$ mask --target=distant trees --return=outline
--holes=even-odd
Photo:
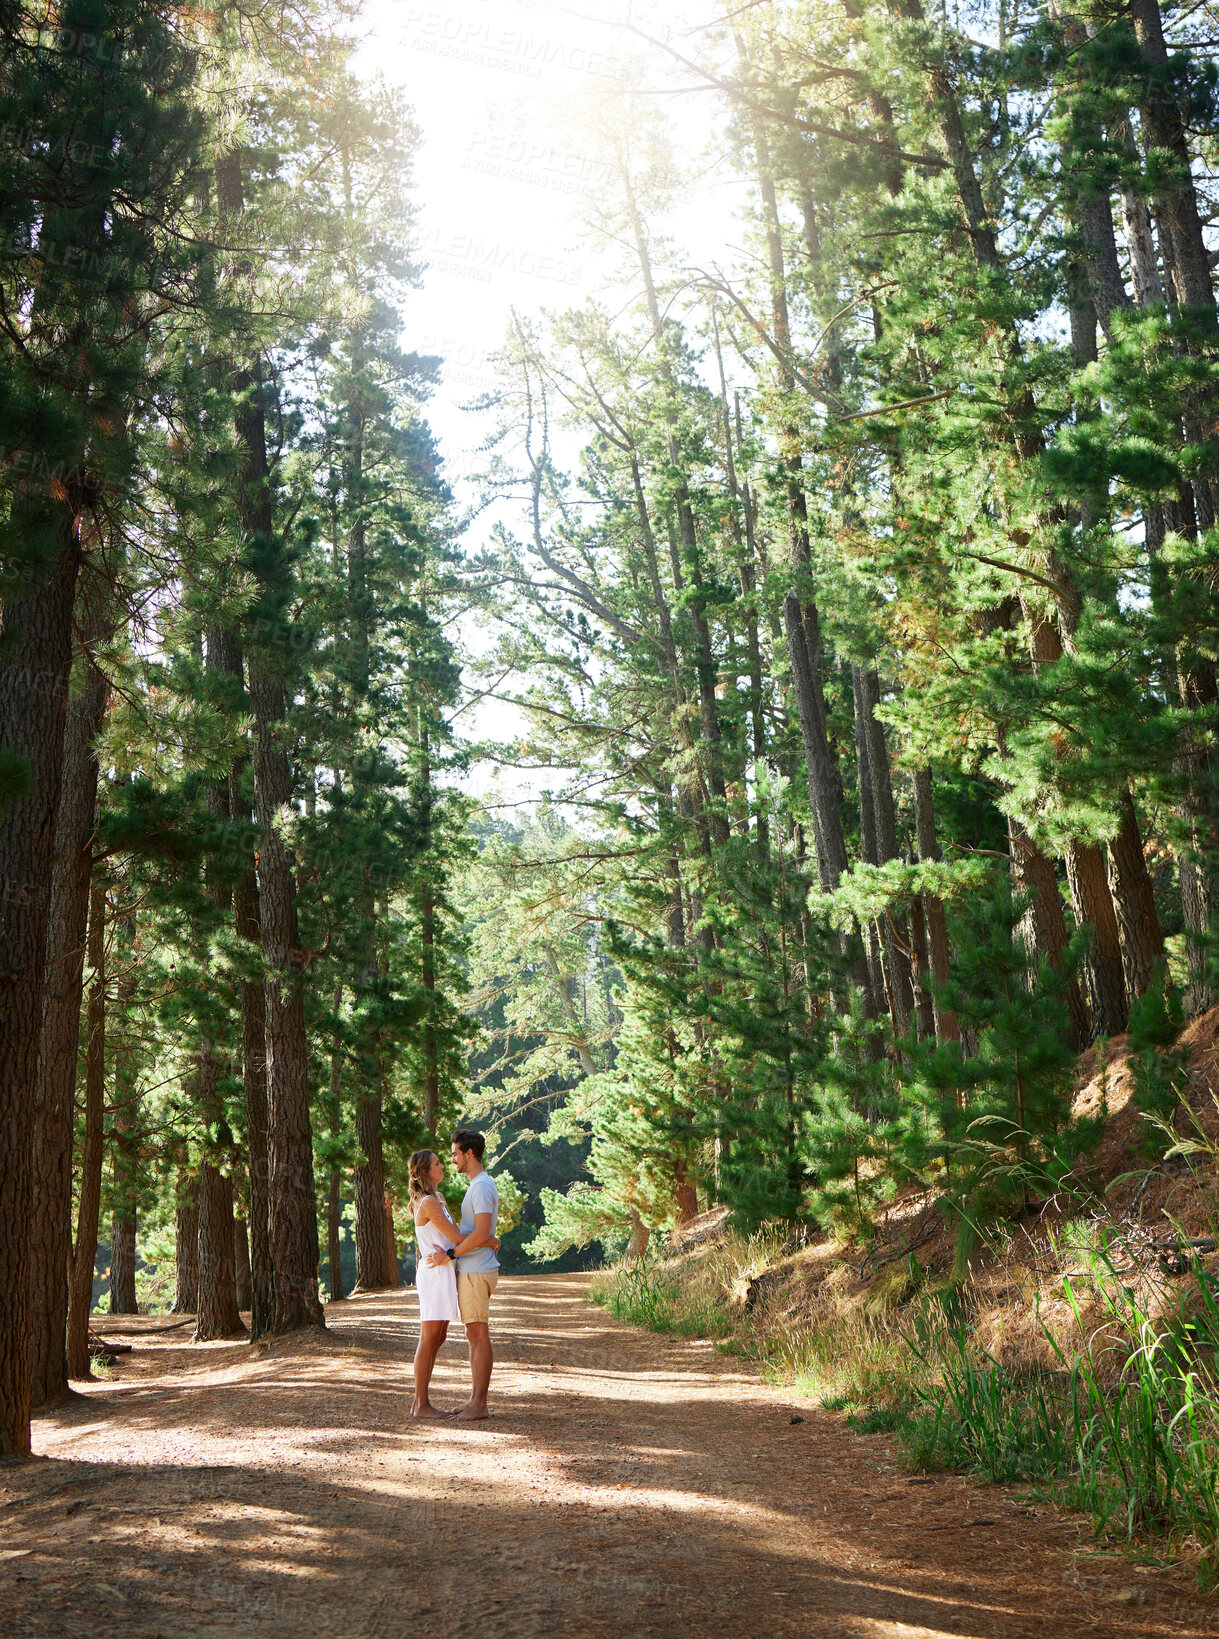
[[[590,1132],[595,1186],[550,1203],[546,1246],[625,1233],[632,1209],[657,1228],[716,1198],[750,1217],[867,1216],[897,1181],[921,1180],[965,1215],[1011,1202],[998,1185],[1086,1141],[1062,1112],[1061,1080],[1073,1049],[1125,1028],[1131,1003],[1165,982],[1196,1012],[1213,1000],[1218,804],[1213,780],[1216,448],[1208,426],[1216,358],[1206,165],[1218,116],[1191,14],[1103,5],[1018,14],[1002,0],[960,27],[913,4],[755,7],[694,41],[649,48],[717,108],[752,200],[747,253],[734,267],[689,269],[656,229],[676,182],[655,97],[617,98],[602,139],[616,162],[592,227],[623,254],[614,298],[513,332],[502,358],[500,465],[489,475],[532,496],[521,530],[504,529],[485,566],[489,594],[511,618],[489,670],[532,720],[526,759],[569,771],[561,792],[591,818],[544,869],[578,871],[588,920],[623,975],[607,1065],[581,1066],[577,1043],[565,1055],[575,1082],[554,1122]],[[980,1119],[1015,1123],[984,1188],[966,1179]],[[1003,951],[971,921],[979,905],[1019,907]],[[999,1082],[1032,1056],[1028,1098]],[[539,900],[534,937],[569,914]],[[1025,1001],[997,1003],[999,966]]]

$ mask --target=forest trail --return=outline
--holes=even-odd
[[[470,1425],[412,1423],[407,1416],[415,1304],[413,1289],[329,1306],[330,1338],[284,1341],[254,1352],[239,1344],[189,1345],[189,1331],[154,1336],[72,1403],[38,1420],[34,1447],[48,1461],[0,1469],[0,1631],[11,1639],[352,1639],[636,1635],[715,1639],[837,1635],[890,1639],[935,1635],[1191,1634],[1216,1631],[1219,1610],[1091,1545],[1084,1525],[997,1488],[979,1489],[954,1476],[918,1483],[899,1471],[884,1437],[857,1435],[704,1344],[656,1338],[614,1321],[582,1302],[587,1276],[504,1278],[493,1315],[497,1352],[493,1421]],[[433,1384],[438,1405],[456,1405],[467,1385],[464,1341],[455,1327]]]

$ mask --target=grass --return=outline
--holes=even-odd
[[[840,1410],[860,1433],[892,1433],[910,1470],[961,1469],[983,1481],[1026,1484],[1048,1499],[1090,1515],[1097,1538],[1189,1550],[1204,1587],[1219,1581],[1219,1282],[1196,1264],[1186,1293],[1156,1307],[1123,1283],[1104,1245],[1083,1230],[1064,1238],[1074,1264],[1088,1253],[1082,1299],[1067,1281],[1072,1343],[1035,1314],[1050,1365],[1003,1363],[982,1346],[966,1297],[960,1291],[916,1291],[903,1307],[873,1314],[835,1295],[827,1282],[797,1305],[783,1285],[746,1306],[748,1284],[775,1256],[774,1242],[732,1238],[676,1263],[619,1264],[594,1281],[593,1299],[619,1318],[670,1336],[718,1338],[720,1346],[758,1361],[767,1377],[787,1383],[829,1410]]]

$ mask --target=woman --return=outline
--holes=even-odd
[[[409,1198],[416,1229],[418,1252],[415,1281],[419,1302],[420,1336],[414,1359],[415,1394],[411,1410],[412,1418],[438,1418],[446,1415],[430,1405],[429,1385],[437,1356],[446,1338],[449,1323],[459,1318],[456,1287],[456,1267],[453,1259],[438,1267],[428,1267],[428,1254],[457,1244],[461,1236],[437,1190],[444,1177],[444,1163],[430,1149],[412,1153],[409,1162]],[[496,1250],[500,1242],[495,1238],[491,1243]]]

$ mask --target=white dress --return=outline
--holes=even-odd
[[[415,1283],[418,1294],[420,1321],[455,1321],[459,1319],[455,1264],[449,1259],[444,1266],[431,1267],[425,1260],[432,1251],[448,1249],[454,1242],[445,1239],[431,1223],[415,1222],[418,1250]],[[452,1221],[441,1202],[441,1208],[451,1226]]]

